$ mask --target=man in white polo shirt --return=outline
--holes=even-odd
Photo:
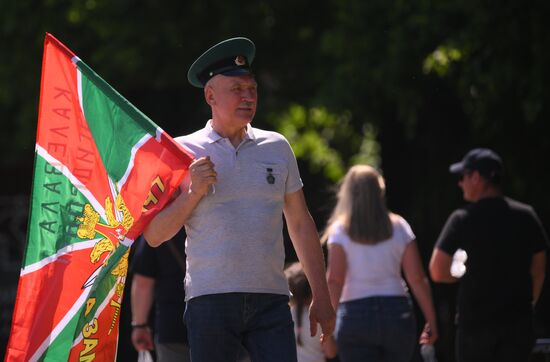
[[[325,335],[330,335],[334,329],[335,317],[326,285],[324,262],[316,228],[306,205],[296,159],[286,139],[280,134],[251,127],[257,104],[257,83],[249,67],[255,55],[255,45],[247,38],[232,38],[217,44],[201,55],[189,69],[188,78],[191,84],[204,89],[204,96],[212,111],[212,117],[202,130],[175,139],[194,154],[195,160],[190,166],[189,181],[184,183],[181,194],[152,221],[145,231],[145,237],[151,245],[156,246],[169,239],[184,225],[186,230],[187,272],[185,282],[187,306],[185,316],[193,362],[236,361],[241,344],[247,349],[252,361],[297,361],[292,319],[288,305],[288,285],[284,274],[283,213],[295,249],[312,287],[313,299],[310,310],[311,332],[313,336],[319,322]]]

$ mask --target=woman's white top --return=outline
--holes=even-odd
[[[347,266],[345,281],[339,302],[344,302],[374,296],[403,296],[409,294],[406,285],[402,278],[401,269],[403,254],[408,244],[416,238],[409,224],[401,217],[394,214],[392,218],[393,230],[392,238],[373,244],[363,244],[352,241],[341,224],[335,224],[328,240],[328,245],[339,244],[345,251]]]

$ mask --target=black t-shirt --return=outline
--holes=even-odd
[[[465,327],[475,327],[476,325],[505,323],[511,319],[528,316],[532,311],[532,284],[530,269],[533,254],[546,249],[547,237],[535,211],[530,206],[505,197],[482,199],[452,213],[446,223],[435,246],[452,256],[459,247],[467,252],[466,272],[460,280],[458,295],[458,324]]]
[[[155,339],[161,343],[168,343],[187,342],[186,328],[183,322],[183,315],[185,308],[184,273],[185,265],[185,233],[183,229],[172,239],[155,248],[149,246],[142,236],[138,241],[132,264],[133,272],[155,279]],[[179,262],[175,253],[179,255]]]

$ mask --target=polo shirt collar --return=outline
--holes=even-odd
[[[214,143],[218,141],[223,138],[223,137],[216,132],[213,128],[211,122],[212,124],[212,120],[210,119],[207,123],[204,129],[204,135],[209,139],[210,143]],[[254,134],[253,127],[249,124],[247,124],[246,129],[246,133],[244,139],[245,140],[251,140],[255,142],[256,138]]]

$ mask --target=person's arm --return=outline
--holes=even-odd
[[[148,325],[148,319],[154,298],[154,291],[155,279],[141,275],[137,273],[133,275],[131,291],[132,322],[132,326],[138,326],[132,328],[132,333],[131,337],[133,345],[137,351],[150,350],[154,349],[154,345],[151,330]]]
[[[429,268],[431,277],[433,281],[443,283],[456,283],[459,279],[452,276],[451,274],[452,256],[447,253],[440,248],[436,247],[433,251],[430,262]]]
[[[533,254],[530,271],[532,279],[533,289],[533,298],[532,302],[534,306],[537,302],[541,293],[545,277],[546,259],[545,250]]]
[[[327,281],[332,305],[335,311],[338,306],[344,284],[347,270],[347,263],[344,249],[339,244],[333,244],[328,246],[328,256]],[[322,348],[323,352],[327,358],[334,358],[337,354],[338,348],[334,338],[331,334],[322,344]]]
[[[302,190],[285,195],[284,214],[290,236],[299,259],[303,266],[312,290],[312,302],[310,306],[310,326],[311,336],[315,336],[317,329],[317,323],[321,324],[323,335],[328,336],[332,334],[335,324],[335,313],[332,307],[325,277],[325,273],[324,258],[317,231],[313,220],[308,210]]]
[[[340,299],[345,280],[347,269],[347,264],[345,252],[342,246],[337,244],[333,244],[328,246],[328,258],[327,279],[331,301],[333,307],[336,311]]]
[[[436,314],[432,298],[431,289],[423,268],[416,241],[412,240],[407,246],[403,255],[402,266],[406,280],[413,293],[426,321],[420,341],[422,343],[434,344],[438,337]]]
[[[149,245],[155,247],[172,238],[183,226],[201,200],[208,192],[209,186],[216,183],[216,173],[214,169],[214,164],[210,161],[209,157],[202,157],[193,161],[189,167],[189,172],[191,176],[191,182],[188,189],[184,190],[168,205],[155,216],[145,229],[143,234]]]
[[[338,349],[336,341],[333,335],[328,335],[321,344],[321,348],[323,353],[327,359],[331,359],[336,357],[338,353]]]

